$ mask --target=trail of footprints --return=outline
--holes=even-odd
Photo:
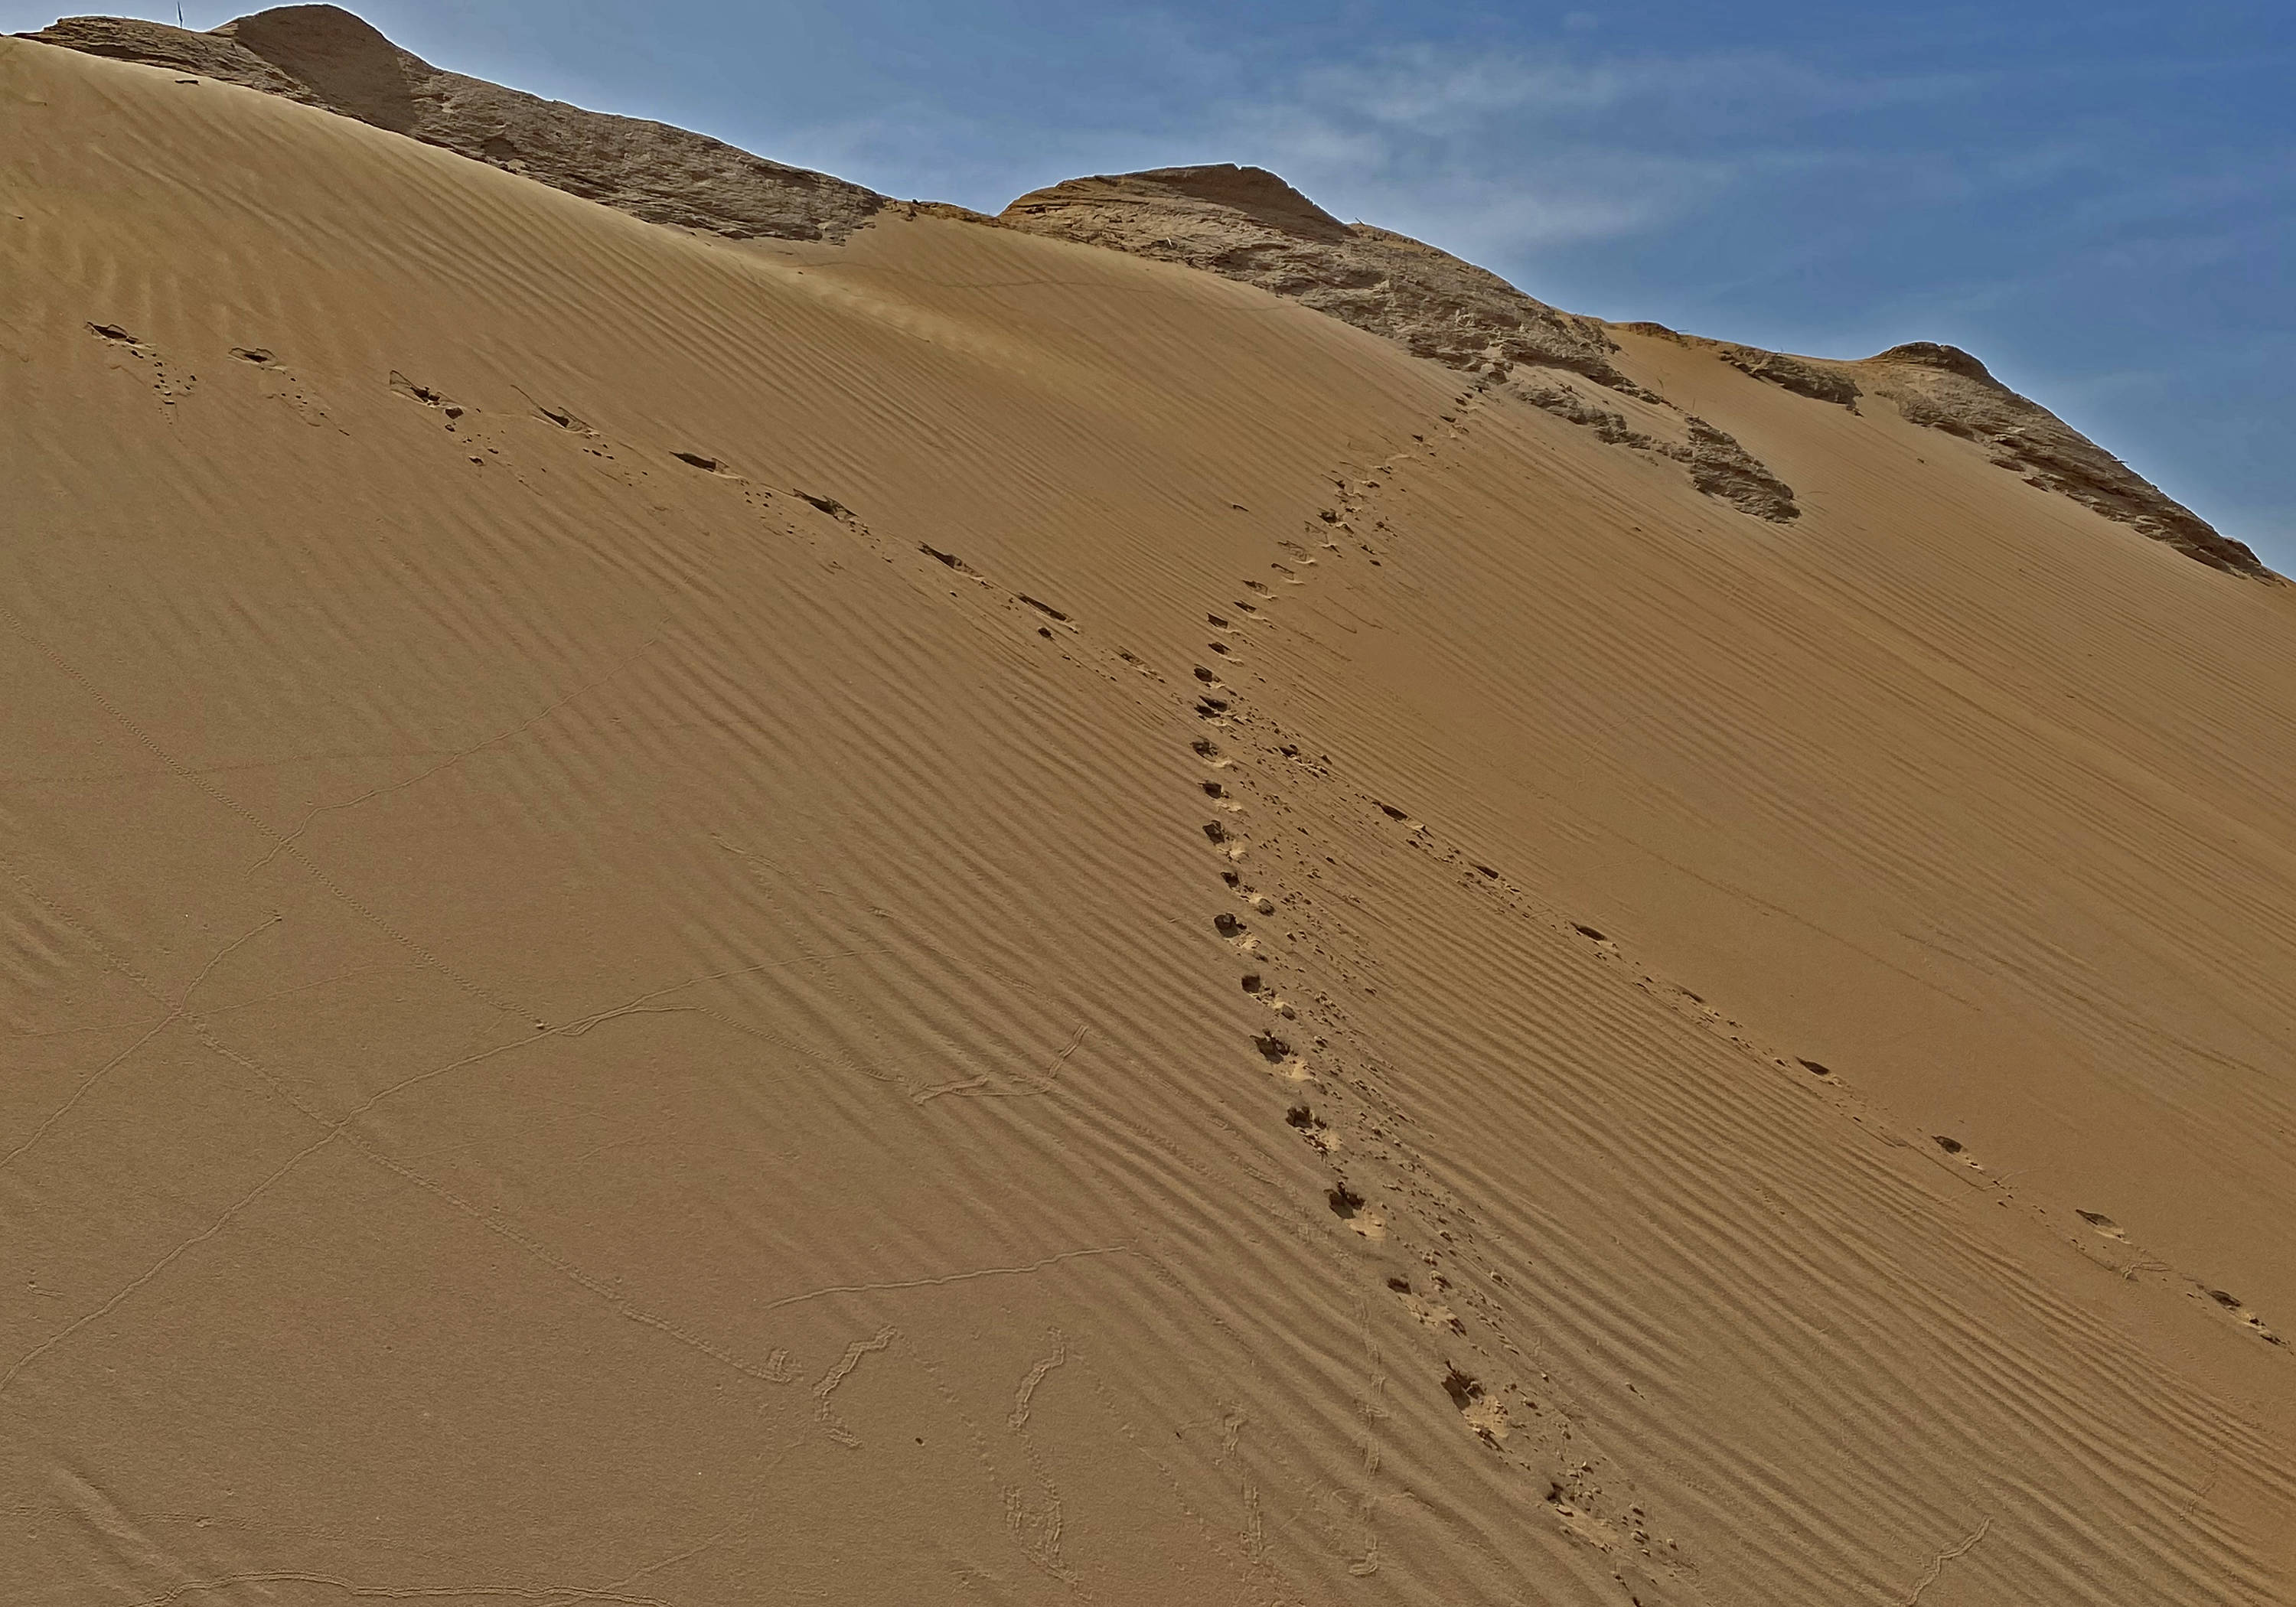
[[[1269,564],[1273,582],[1251,578],[1206,611],[1210,662],[1193,667],[1193,753],[1212,775],[1199,785],[1219,814],[1202,824],[1229,902],[1210,917],[1212,932],[1234,956],[1239,985],[1275,1017],[1250,1044],[1259,1064],[1280,1083],[1283,1121],[1332,1171],[1324,1204],[1386,1265],[1385,1289],[1430,1336],[1437,1381],[1469,1432],[1521,1472],[1566,1530],[1611,1554],[1630,1596],[1656,1576],[1695,1591],[1693,1568],[1657,1531],[1630,1486],[1583,1446],[1562,1387],[1513,1341],[1504,1274],[1479,1257],[1473,1213],[1435,1180],[1409,1138],[1410,1118],[1381,1091],[1386,1063],[1353,1027],[1339,997],[1348,988],[1376,988],[1377,962],[1345,918],[1346,894],[1312,887],[1324,879],[1313,859],[1279,832],[1257,840],[1243,823],[1251,808],[1288,815],[1283,788],[1339,785],[1329,759],[1270,716],[1257,712],[1232,675],[1248,647],[1247,626],[1270,624],[1287,588],[1308,585],[1316,564],[1356,554],[1382,569],[1398,533],[1378,513],[1376,497],[1412,457],[1437,450],[1419,435],[1413,447],[1353,478],[1334,476],[1335,496]],[[1771,1069],[1808,1078],[1812,1090],[1890,1144],[1914,1145],[1823,1062],[1778,1053],[1697,994],[1635,963],[1604,931],[1545,908],[1497,869],[1449,843],[1398,804],[1358,791],[1352,797],[1470,892],[1582,944],[1598,962],[1627,967],[1640,991]],[[1932,1134],[1926,1148],[2007,1206],[2014,1197],[1953,1135]],[[2285,1342],[2233,1295],[2187,1278],[2188,1294],[2206,1300],[2276,1346]],[[1441,419],[1451,439],[1465,435],[1485,391],[1480,385],[1459,394]],[[2127,1235],[2103,1213],[2078,1211],[2092,1242],[2127,1243]],[[2122,1276],[2169,1270],[2158,1261],[2114,1262],[2077,1241],[2074,1247]]]
[[[1233,960],[1232,981],[1269,1011],[1268,1026],[1250,1037],[1250,1060],[1276,1082],[1282,1121],[1331,1169],[1322,1204],[1381,1267],[1384,1291],[1429,1338],[1428,1379],[1458,1413],[1464,1430],[1523,1475],[1525,1488],[1574,1537],[1607,1553],[1631,1600],[1658,1599],[1662,1581],[1695,1592],[1694,1569],[1658,1530],[1625,1478],[1584,1444],[1563,1385],[1513,1338],[1505,1274],[1480,1257],[1474,1214],[1436,1179],[1408,1136],[1414,1122],[1382,1089],[1387,1062],[1352,1024],[1340,996],[1349,988],[1377,988],[1381,967],[1345,916],[1346,893],[1322,888],[1318,865],[1275,832],[1258,840],[1244,824],[1253,808],[1287,814],[1283,787],[1342,787],[1328,757],[1250,702],[1227,673],[1245,660],[1251,629],[1272,627],[1287,590],[1309,585],[1319,563],[1356,556],[1383,569],[1398,533],[1377,511],[1377,494],[1437,445],[1416,434],[1410,447],[1352,478],[1333,476],[1334,497],[1293,537],[1277,539],[1266,579],[1248,578],[1205,610],[1207,663],[1193,666],[1183,696],[1198,726],[1189,745],[1203,768],[1204,836],[1228,901],[1209,922]],[[981,606],[1000,626],[1040,638],[1111,682],[1170,687],[1168,678],[1135,652],[1091,644],[1076,620],[1055,604],[998,585],[951,551],[886,540],[834,497],[764,487],[698,449],[653,449],[611,439],[568,409],[529,399],[533,418],[570,434],[603,472],[643,495],[652,459],[727,483],[759,523],[830,551],[824,567],[835,571],[856,544],[916,584]],[[1770,1066],[1796,1072],[1887,1143],[1908,1144],[1824,1063],[1775,1053],[1693,992],[1636,965],[1603,931],[1547,910],[1496,868],[1449,843],[1398,804],[1357,791],[1352,800],[1474,894],[1586,945],[1597,960],[1629,967],[1641,991]],[[474,468],[504,464],[508,435],[479,409],[393,371],[390,390],[432,413]],[[266,348],[234,348],[230,355],[308,424],[332,423],[322,401]],[[198,381],[118,325],[90,323],[90,332],[145,368],[165,406],[190,396]],[[2157,1260],[2117,1260],[2100,1247],[2136,1248],[2110,1217],[2083,1209],[2076,1249],[2121,1276],[2175,1273]],[[2231,1293],[2185,1277],[2188,1293],[2276,1346],[2286,1343]],[[2009,1202],[2013,1196],[1951,1135],[1930,1136],[1937,1157]],[[1480,381],[1460,392],[1440,418],[1445,439],[1464,438],[1488,389]],[[1059,1574],[1057,1508],[1014,1519]],[[1376,1569],[1376,1538],[1357,1570]]]
[[[1322,886],[1324,842],[1250,831],[1251,815],[1287,816],[1290,790],[1341,786],[1328,757],[1258,708],[1231,676],[1249,650],[1248,627],[1270,625],[1289,588],[1311,585],[1317,564],[1343,553],[1383,568],[1395,533],[1369,499],[1398,471],[1392,459],[1353,481],[1335,476],[1333,504],[1317,511],[1299,537],[1281,540],[1267,580],[1250,579],[1206,611],[1210,662],[1193,666],[1193,754],[1208,775],[1198,784],[1210,807],[1202,829],[1226,900],[1209,918],[1211,933],[1231,954],[1232,982],[1269,1011],[1269,1022],[1250,1038],[1251,1058],[1275,1083],[1282,1121],[1329,1169],[1321,1203],[1356,1240],[1385,1291],[1423,1335],[1423,1378],[1456,1411],[1464,1431],[1521,1474],[1525,1495],[1576,1538],[1605,1553],[1628,1600],[1653,1603],[1681,1589],[1695,1595],[1694,1570],[1653,1525],[1630,1482],[1587,1443],[1564,1386],[1515,1340],[1505,1275],[1478,1250],[1481,1228],[1470,1207],[1439,1181],[1411,1138],[1412,1119],[1385,1091],[1389,1064],[1353,1023],[1341,999],[1350,988],[1375,992],[1383,981],[1370,944],[1348,921],[1347,894]],[[1351,799],[1444,862],[1459,861],[1404,808],[1359,793]],[[1480,387],[1460,393],[1443,420],[1457,435],[1481,397]],[[1498,873],[1483,866],[1467,873],[1474,883],[1505,885]]]

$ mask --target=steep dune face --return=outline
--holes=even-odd
[[[1799,519],[1765,521],[1520,390],[1518,372],[1465,371],[1255,283],[1022,230],[881,212],[838,245],[671,230],[284,95],[0,39],[0,483],[10,536],[0,573],[0,1211],[18,1261],[0,1302],[0,1550],[26,1600],[911,1601],[2283,1603],[2296,1587],[2295,1210],[2296,606],[1992,464],[1995,451],[1866,400],[1888,377],[1853,365],[1856,411],[1703,343],[1607,328],[1606,376],[1550,364],[1590,406],[1709,420],[1795,491]]]

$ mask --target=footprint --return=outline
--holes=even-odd
[[[1305,1104],[1291,1106],[1286,1114],[1287,1124],[1300,1132],[1305,1141],[1320,1154],[1329,1155],[1336,1146],[1338,1141],[1323,1120],[1315,1116],[1310,1107]]]
[[[1431,1329],[1463,1336],[1467,1332],[1464,1321],[1447,1307],[1436,1300],[1423,1297],[1413,1291],[1407,1280],[1398,1277],[1389,1277],[1387,1286],[1398,1293],[1400,1302],[1415,1321]]]
[[[258,371],[258,384],[266,397],[288,407],[307,425],[319,427],[332,422],[324,406],[270,348],[233,346],[229,355]]]
[[[1483,1398],[1485,1391],[1478,1381],[1454,1365],[1449,1367],[1442,1382],[1442,1387],[1456,1409],[1464,1412],[1475,1401]]]
[[[2239,1298],[2222,1289],[2204,1289],[2208,1297],[2269,1343],[2284,1347],[2287,1341],[2267,1327],[2259,1316],[2246,1308]]]
[[[1386,1239],[1387,1230],[1382,1218],[1368,1205],[1365,1199],[1341,1181],[1327,1191],[1326,1203],[1333,1213],[1346,1222],[1352,1230],[1366,1239],[1376,1241]]]
[[[451,406],[443,393],[414,381],[398,371],[391,370],[389,375],[390,389],[395,393],[430,407],[444,409]],[[463,410],[457,406],[447,415],[452,418],[460,416]]]
[[[120,326],[113,324],[89,322],[86,326],[91,333],[136,361],[149,365],[152,372],[152,385],[164,406],[173,407],[180,398],[189,395],[197,383],[197,375],[184,374],[179,381],[172,376],[160,353]]]

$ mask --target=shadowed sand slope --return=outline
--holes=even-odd
[[[1776,384],[1705,344],[1608,330],[1618,379],[1725,431],[1793,488],[1799,519],[1751,518],[1666,458],[1251,283],[1019,230],[882,212],[839,247],[673,231],[284,95],[0,39],[0,1544],[13,1599],[39,1603],[2279,1603],[2296,1587],[2296,1095],[2295,592],[2221,572],[1993,464],[1988,445]]]

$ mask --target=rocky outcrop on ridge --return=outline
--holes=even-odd
[[[655,122],[590,111],[431,67],[345,10],[319,4],[270,9],[200,32],[130,19],[75,16],[25,38],[227,81],[329,110],[447,149],[649,220],[732,238],[840,240],[888,205],[885,196],[832,176],[760,159],[717,140]]]
[[[1005,225],[1210,270],[1296,300],[1454,368],[1474,368],[1498,377],[1518,364],[1564,369],[1612,387],[1628,383],[1610,362],[1613,348],[1598,321],[1564,313],[1524,294],[1497,276],[1415,240],[1367,225],[1342,223],[1275,175],[1260,168],[1224,164],[1077,178],[1021,196],[999,215]]]
[[[1571,422],[1590,428],[1606,443],[1684,462],[1696,488],[1762,518],[1783,521],[1799,516],[1791,489],[1726,432],[1677,408],[1617,370],[1601,321],[1566,313],[1531,298],[1489,272],[1416,240],[1368,225],[1343,223],[1265,168],[1221,164],[1079,178],[1030,193],[1010,204],[998,218],[1006,226],[1204,269],[1283,296],[1494,385]],[[1607,388],[1623,401],[1589,398],[1572,379]]]
[[[1406,235],[1333,217],[1272,172],[1221,163],[1078,178],[1022,195],[996,218],[937,203],[909,203],[904,210],[1046,234],[1210,271],[1300,302],[1592,430],[1605,443],[1682,463],[1697,489],[1779,522],[1800,515],[1791,488],[1731,435],[1621,373],[1605,324],[1543,304],[1488,271]],[[269,9],[201,32],[135,19],[73,16],[22,38],[244,86],[408,135],[645,219],[726,237],[840,241],[895,203],[837,177],[761,159],[711,138],[654,122],[586,111],[430,66],[348,12],[324,4]],[[1997,382],[1976,358],[1951,346],[1915,341],[1859,361],[1816,359],[1694,337],[1647,324],[1620,325],[1706,348],[1749,376],[1853,412],[1866,391],[1890,398],[1908,420],[1982,445],[1997,464],[2218,570],[2272,578],[2250,547],[2220,533],[2045,408]]]
[[[1915,341],[1841,367],[1865,374],[1872,390],[1894,401],[1906,419],[1986,447],[1995,465],[2014,471],[2036,487],[2069,498],[2214,568],[2258,578],[2272,575],[2248,545],[2222,534],[2047,410],[2002,384],[1971,354],[1948,345]]]

